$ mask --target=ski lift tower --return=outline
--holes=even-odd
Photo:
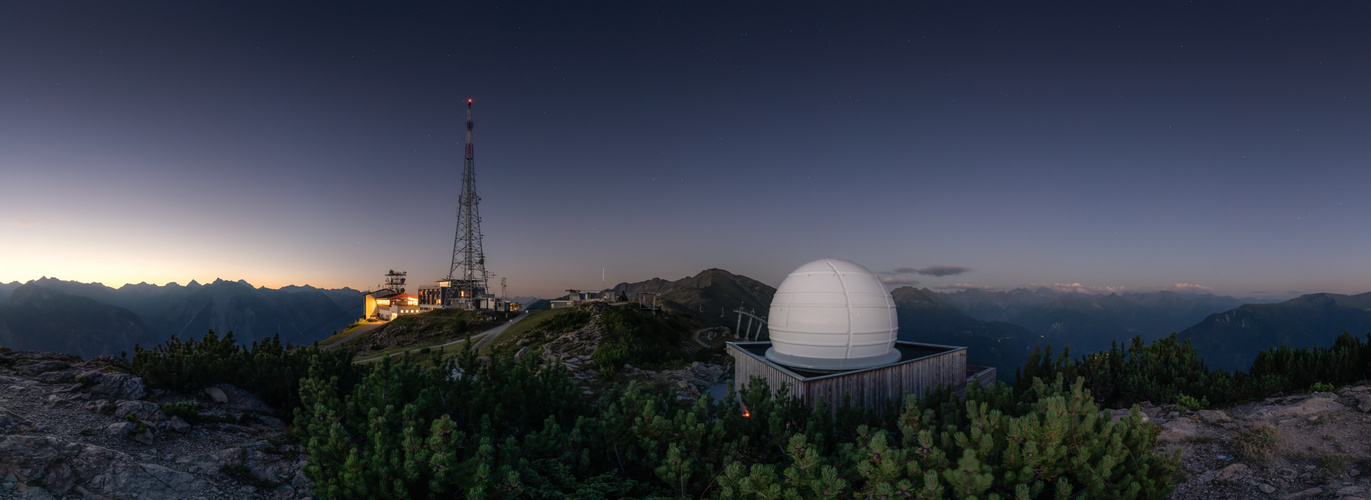
[[[473,143],[472,99],[467,99],[467,113],[465,159],[462,177],[462,186],[459,196],[456,233],[450,270],[443,287],[444,293],[442,304],[446,307],[469,309],[478,309],[481,297],[487,293],[488,279],[482,246],[481,220],[478,206],[480,198],[476,193],[476,177],[474,164]]]

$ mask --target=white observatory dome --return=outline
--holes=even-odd
[[[798,368],[823,371],[840,371],[873,367],[894,363],[900,359],[900,353],[894,347],[898,326],[895,306],[892,298],[876,275],[861,265],[841,259],[823,259],[804,264],[791,273],[777,288],[767,319],[772,345],[764,356],[777,363]]]

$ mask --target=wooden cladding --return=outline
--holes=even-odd
[[[962,394],[971,375],[979,375],[982,384],[994,383],[995,368],[971,367],[974,371],[969,371],[966,361],[966,348],[904,342],[896,342],[905,360],[886,366],[832,374],[808,374],[787,368],[765,359],[764,353],[770,342],[733,342],[728,344],[728,350],[735,360],[735,388],[740,388],[754,377],[764,379],[773,391],[785,387],[787,394],[800,396],[813,406],[823,399],[834,409],[843,403],[845,395],[851,398],[851,404],[878,410],[883,409],[887,401],[901,402],[906,392],[923,396],[927,390],[946,385]]]

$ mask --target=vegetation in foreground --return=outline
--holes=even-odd
[[[1344,332],[1329,348],[1276,346],[1260,352],[1249,371],[1230,372],[1208,369],[1191,342],[1178,340],[1176,333],[1147,345],[1138,336],[1126,347],[1116,344],[1108,351],[1088,354],[1076,359],[1070,358],[1069,349],[1054,359],[1050,346],[1044,351],[1035,350],[1018,375],[1017,385],[1021,390],[1035,378],[1050,379],[1058,375],[1071,379],[1082,377],[1088,381],[1086,386],[1100,404],[1110,407],[1119,407],[1145,401],[1157,404],[1176,403],[1193,410],[1232,405],[1282,394],[1304,393],[1313,390],[1330,390],[1334,387],[1371,379],[1371,333],[1363,340]]]
[[[191,392],[216,384],[228,383],[254,392],[267,403],[287,414],[300,405],[299,383],[311,368],[339,372],[351,363],[352,354],[346,350],[323,351],[313,346],[293,347],[288,343],[283,345],[277,335],[245,347],[236,342],[231,331],[221,338],[212,330],[200,338],[183,341],[174,335],[166,342],[147,350],[136,344],[130,370],[142,378],[149,387]]]
[[[1371,343],[1344,334],[1330,349],[1274,347],[1262,353],[1250,372],[1229,373],[1207,369],[1191,345],[1173,337],[1073,359],[1036,352],[1014,386],[970,387],[963,398],[944,391],[906,398],[883,413],[845,406],[813,408],[758,381],[721,400],[678,401],[670,390],[630,383],[589,399],[561,366],[501,355],[481,359],[468,350],[435,369],[421,369],[420,360],[409,356],[364,366],[349,363],[350,353],[281,346],[276,338],[245,348],[211,334],[198,341],[174,340],[150,350],[135,348],[134,370],[153,386],[188,390],[223,381],[256,391],[274,405],[294,409],[295,435],[310,451],[307,473],[316,483],[318,495],[328,498],[667,498],[1160,498],[1168,493],[1178,470],[1178,455],[1164,456],[1152,452],[1157,428],[1142,423],[1138,413],[1114,423],[1100,417],[1099,401],[1115,404],[1147,400],[1199,406],[1212,405],[1366,379]],[[1254,427],[1252,449],[1243,452],[1256,460],[1266,451],[1269,432]]]
[[[852,407],[810,409],[795,397],[776,396],[759,380],[734,398],[681,403],[669,392],[633,383],[588,401],[560,366],[502,357],[484,360],[467,352],[440,370],[417,370],[409,357],[368,366],[348,366],[343,374],[315,368],[301,384],[302,404],[295,421],[312,457],[307,472],[326,498],[612,498],[625,497],[796,498],[875,497],[958,498],[1052,498],[1076,495],[1115,498],[1156,498],[1169,490],[1177,459],[1151,452],[1156,429],[1142,424],[1139,414],[1115,423],[1100,418],[1100,411],[1079,380],[1069,388],[1060,380],[1021,392],[1002,385],[988,391],[973,387],[963,399],[942,391],[921,399],[911,396],[884,415]]]

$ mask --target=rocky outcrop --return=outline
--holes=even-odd
[[[1353,500],[1371,498],[1371,472],[1364,458],[1371,455],[1371,399],[1371,387],[1350,387],[1337,392],[1281,397],[1220,410],[1174,411],[1152,408],[1153,421],[1159,425],[1158,451],[1170,453],[1180,450],[1184,476],[1170,498],[1177,499],[1282,499],[1326,498]]]
[[[583,387],[586,394],[593,394],[605,384],[599,373],[593,355],[602,342],[604,325],[601,314],[610,306],[604,303],[594,302],[584,306],[591,314],[591,320],[582,328],[562,334],[543,345],[539,355],[544,361],[558,363],[567,368],[573,378]],[[727,367],[717,364],[695,361],[683,368],[671,370],[647,370],[627,364],[619,369],[615,378],[621,380],[630,379],[649,380],[674,387],[678,398],[684,400],[695,400],[704,392],[718,386],[729,373]],[[716,338],[722,329],[706,329],[695,333],[695,340],[690,345],[704,338],[701,332],[710,332],[709,339]],[[526,354],[526,349],[521,349],[515,356],[520,357]]]
[[[310,498],[313,486],[301,471],[306,460],[301,447],[288,443],[280,433],[284,425],[271,408],[250,392],[227,385],[214,386],[221,399],[204,392],[191,395],[148,389],[140,378],[129,373],[121,358],[101,357],[86,361],[70,355],[0,349],[0,500],[62,498],[149,499]],[[197,403],[200,408],[194,423],[165,413],[163,403]]]

